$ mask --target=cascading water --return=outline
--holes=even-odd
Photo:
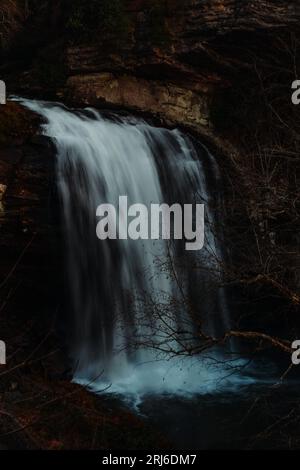
[[[76,367],[75,380],[92,385],[96,390],[111,384],[111,390],[123,393],[176,392],[188,393],[216,387],[216,371],[207,371],[203,359],[180,354],[196,341],[198,316],[206,332],[213,335],[223,332],[231,326],[224,291],[218,284],[218,264],[222,258],[222,248],[216,233],[216,220],[213,207],[217,210],[220,179],[217,166],[211,154],[200,144],[197,149],[190,139],[177,130],[169,130],[153,127],[140,120],[114,116],[106,117],[91,109],[73,111],[54,103],[22,100],[23,105],[40,114],[46,119],[42,132],[54,140],[57,150],[57,179],[62,204],[67,272],[70,296],[71,321],[69,335],[70,347]],[[185,253],[181,242],[172,243],[162,240],[113,240],[99,241],[96,236],[96,208],[103,203],[118,205],[118,198],[123,195],[128,196],[128,204],[140,203],[148,206],[152,203],[184,204],[197,201],[206,205],[205,248],[197,254]]]

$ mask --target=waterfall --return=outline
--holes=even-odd
[[[43,133],[52,139],[57,149],[57,181],[61,203],[65,259],[68,283],[70,318],[68,338],[75,369],[75,380],[100,388],[107,384],[115,391],[185,391],[199,390],[208,380],[209,374],[199,364],[199,358],[180,354],[197,341],[200,319],[206,334],[215,335],[224,333],[231,325],[224,290],[220,285],[219,264],[223,258],[219,218],[221,187],[222,183],[215,159],[207,149],[179,131],[153,127],[140,119],[100,113],[92,109],[70,110],[59,104],[21,99],[22,104],[45,118]],[[182,241],[171,242],[164,240],[99,240],[96,236],[96,208],[102,203],[118,204],[118,198],[126,194],[129,204],[140,203],[146,205],[164,203],[204,203],[206,216],[204,249],[197,253],[185,252]]]

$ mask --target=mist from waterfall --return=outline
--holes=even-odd
[[[222,182],[215,159],[206,148],[179,131],[153,127],[140,119],[103,114],[92,109],[70,110],[59,104],[21,99],[23,105],[43,116],[46,122],[42,127],[42,132],[54,141],[57,151],[57,182],[61,203],[65,260],[68,286],[70,318],[67,337],[74,365],[74,381],[88,385],[96,391],[110,386],[110,391],[123,394],[172,393],[205,393],[224,386],[235,387],[240,380],[226,369],[226,358],[220,363],[211,351],[199,357],[183,354],[200,341],[198,337],[200,324],[205,333],[214,336],[222,335],[231,325],[225,290],[221,284],[219,264],[223,261],[222,233],[220,221],[220,200],[222,192]],[[118,206],[118,198],[123,195],[128,196],[128,204],[199,203],[205,204],[206,220],[204,249],[197,253],[189,253],[184,250],[184,241],[169,242],[164,240],[99,240],[96,236],[96,208],[104,202]],[[228,356],[228,367],[232,367],[235,360]]]

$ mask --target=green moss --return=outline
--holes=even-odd
[[[118,36],[119,40],[123,41],[127,37],[129,30],[130,26],[130,22],[128,14],[126,13],[124,1],[122,0],[102,0],[102,25],[105,32],[109,35],[113,34]]]
[[[69,8],[69,18],[67,24],[67,29],[73,41],[77,42],[85,38],[92,39],[100,38],[103,42],[108,41],[113,37],[115,44],[121,43],[127,38],[130,26],[130,19],[126,9],[125,0],[91,0],[87,2],[80,0],[74,0]]]
[[[97,19],[98,11],[96,16],[94,10],[94,18],[89,18],[92,9],[91,5],[95,3],[95,2],[86,3],[78,0],[74,0],[69,8],[69,17],[67,23],[67,30],[74,38],[78,38],[78,36],[82,36],[88,33],[93,24],[90,24],[90,20],[93,20],[93,22]]]
[[[148,12],[150,34],[150,39],[153,45],[161,46],[165,45],[169,42],[170,38],[169,33],[167,29],[166,22],[166,18],[168,11],[168,2],[161,0],[155,0],[151,2],[151,5]]]

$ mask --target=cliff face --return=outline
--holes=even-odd
[[[86,104],[124,107],[154,114],[165,120],[200,129],[212,126],[212,105],[222,90],[228,90],[254,73],[254,68],[280,66],[285,59],[281,40],[294,34],[298,28],[300,17],[300,9],[297,1],[271,0],[266,1],[198,0],[163,0],[159,1],[139,0],[115,0],[98,2],[99,7],[83,7],[84,2],[57,1],[43,2],[29,13],[23,27],[23,33],[15,34],[15,43],[1,68],[13,88],[21,92],[39,92],[44,95],[50,92],[78,104]],[[8,63],[22,54],[22,72],[13,70]]]
[[[51,253],[56,240],[50,216],[51,208],[50,188],[54,175],[54,165],[53,150],[46,138],[36,136],[40,123],[39,118],[16,103],[10,103],[5,106],[1,106],[0,123],[0,227],[1,231],[0,248],[1,257],[0,278],[0,297],[4,306],[1,318],[1,330],[6,339],[6,333],[16,318],[26,326],[37,314],[42,323],[46,317],[41,310],[41,299],[45,299],[52,281],[55,268],[52,262]],[[17,292],[16,297],[11,293]],[[20,331],[24,328],[21,324]]]
[[[0,52],[5,50],[10,47],[11,43],[15,36],[22,28],[24,23],[25,17],[25,10],[20,6],[19,2],[12,1],[6,0],[2,0],[0,7]]]

